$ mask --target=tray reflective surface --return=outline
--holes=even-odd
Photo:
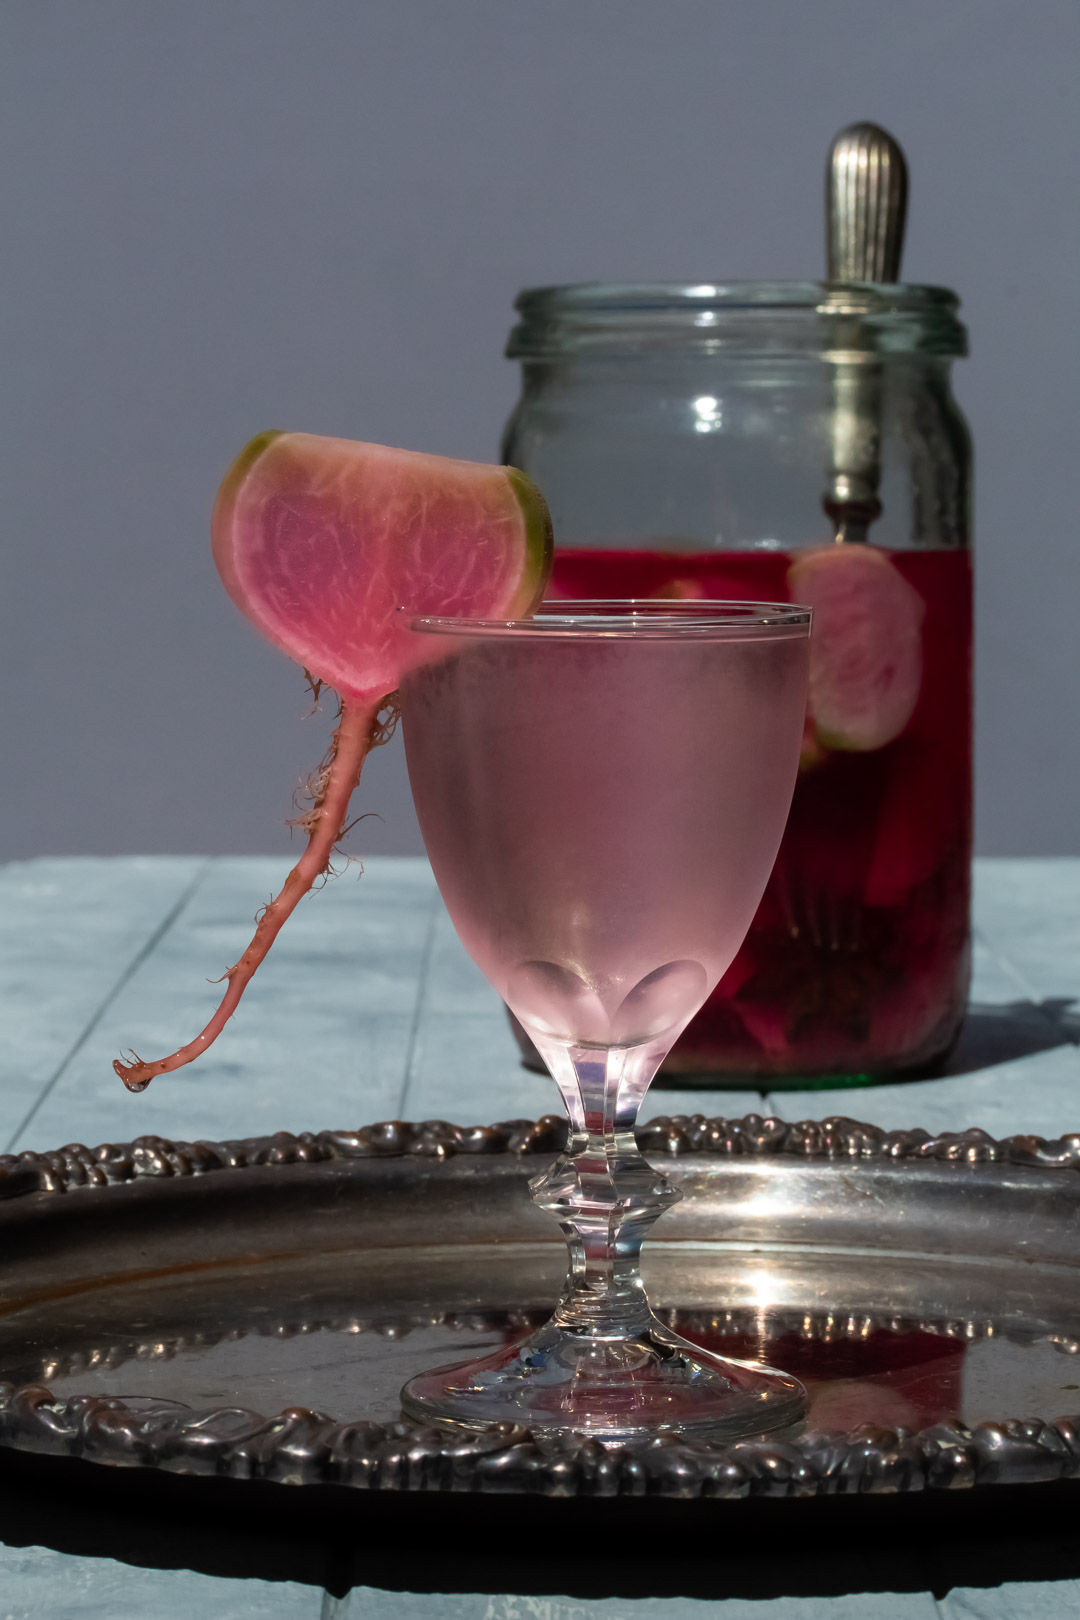
[[[565,1253],[557,1225],[533,1207],[526,1187],[559,1132],[553,1121],[464,1132],[429,1124],[207,1147],[216,1164],[180,1143],[77,1152],[0,1164],[0,1444],[187,1472],[386,1488],[526,1490],[552,1494],[813,1494],[1071,1478],[1080,1465],[1080,1381],[1080,1143],[882,1132],[847,1121],[795,1127],[751,1118],[745,1122],[659,1121],[640,1137],[680,1185],[684,1200],[664,1216],[644,1252],[649,1294],[666,1322],[702,1346],[794,1372],[810,1391],[810,1418],[796,1434],[720,1449],[663,1441],[605,1452],[593,1443],[540,1445],[517,1430],[461,1440],[400,1422],[399,1388],[417,1372],[481,1355],[546,1320],[562,1281]]]

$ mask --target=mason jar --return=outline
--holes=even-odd
[[[543,489],[553,517],[557,553],[551,594],[566,598],[689,597],[811,602],[815,608],[810,707],[795,801],[776,866],[744,945],[717,989],[672,1051],[664,1071],[716,1084],[829,1085],[940,1071],[963,1019],[969,978],[972,700],[969,435],[950,389],[950,362],[967,351],[953,293],[929,286],[756,282],[724,285],[578,285],[524,291],[507,353],[522,363],[523,387],[503,440],[503,460],[526,471]],[[642,771],[648,771],[648,736],[642,736]]]

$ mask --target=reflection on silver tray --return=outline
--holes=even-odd
[[[1057,1414],[1080,1409],[1080,1136],[995,1140],[984,1133],[885,1132],[844,1118],[793,1125],[752,1115],[738,1121],[662,1117],[638,1132],[644,1151],[665,1157],[685,1196],[646,1245],[646,1277],[661,1314],[690,1339],[791,1368],[812,1391],[811,1416],[800,1434],[715,1448],[667,1439],[608,1449],[586,1441],[541,1443],[513,1428],[453,1438],[398,1419],[397,1390],[415,1371],[482,1353],[544,1319],[560,1285],[564,1253],[557,1227],[528,1200],[529,1160],[561,1147],[564,1123],[556,1118],[460,1129],[438,1121],[216,1143],[139,1142],[0,1157],[0,1445],[196,1474],[385,1489],[735,1497],[887,1492],[1062,1479],[1080,1476],[1080,1419]]]

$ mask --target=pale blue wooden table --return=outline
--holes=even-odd
[[[0,867],[0,1151],[125,1139],[150,1132],[189,1139],[356,1125],[380,1119],[440,1117],[468,1123],[554,1112],[559,1102],[549,1082],[522,1070],[499,1002],[458,945],[424,860],[383,858],[352,868],[299,908],[220,1043],[199,1064],[135,1097],[123,1091],[110,1062],[126,1046],[151,1056],[167,1051],[199,1029],[219,993],[206,983],[244,948],[255,909],[281,884],[284,862],[260,859],[44,859]],[[996,860],[977,863],[974,1015],[957,1057],[961,1073],[937,1081],[842,1092],[781,1093],[764,1098],[765,1108],[789,1119],[851,1113],[885,1127],[962,1128],[976,1123],[996,1135],[1025,1130],[1051,1136],[1080,1126],[1080,1016],[1080,860]],[[720,1602],[398,1595],[359,1589],[339,1602],[306,1587],[135,1569],[112,1562],[0,1546],[0,1620],[142,1614],[168,1620],[197,1613],[237,1620],[369,1620],[827,1620],[1049,1620],[1080,1614],[1080,1582],[1060,1582],[931,1595],[854,1595],[847,1598]],[[760,1093],[663,1091],[644,1112],[738,1113],[764,1109]]]

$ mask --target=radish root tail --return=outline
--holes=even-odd
[[[155,1076],[179,1069],[194,1060],[212,1044],[235,1011],[250,980],[272,946],[276,936],[301,899],[329,871],[337,845],[346,832],[348,807],[368,752],[389,740],[396,726],[398,715],[396,693],[370,704],[341,703],[337,725],[323,763],[310,784],[311,807],[290,823],[306,833],[308,841],[301,857],[290,872],[279,895],[261,909],[253,938],[241,958],[222,976],[228,985],[216,1012],[198,1036],[165,1058],[145,1063],[132,1053],[132,1061],[115,1060],[114,1069],[130,1091],[142,1092]]]

